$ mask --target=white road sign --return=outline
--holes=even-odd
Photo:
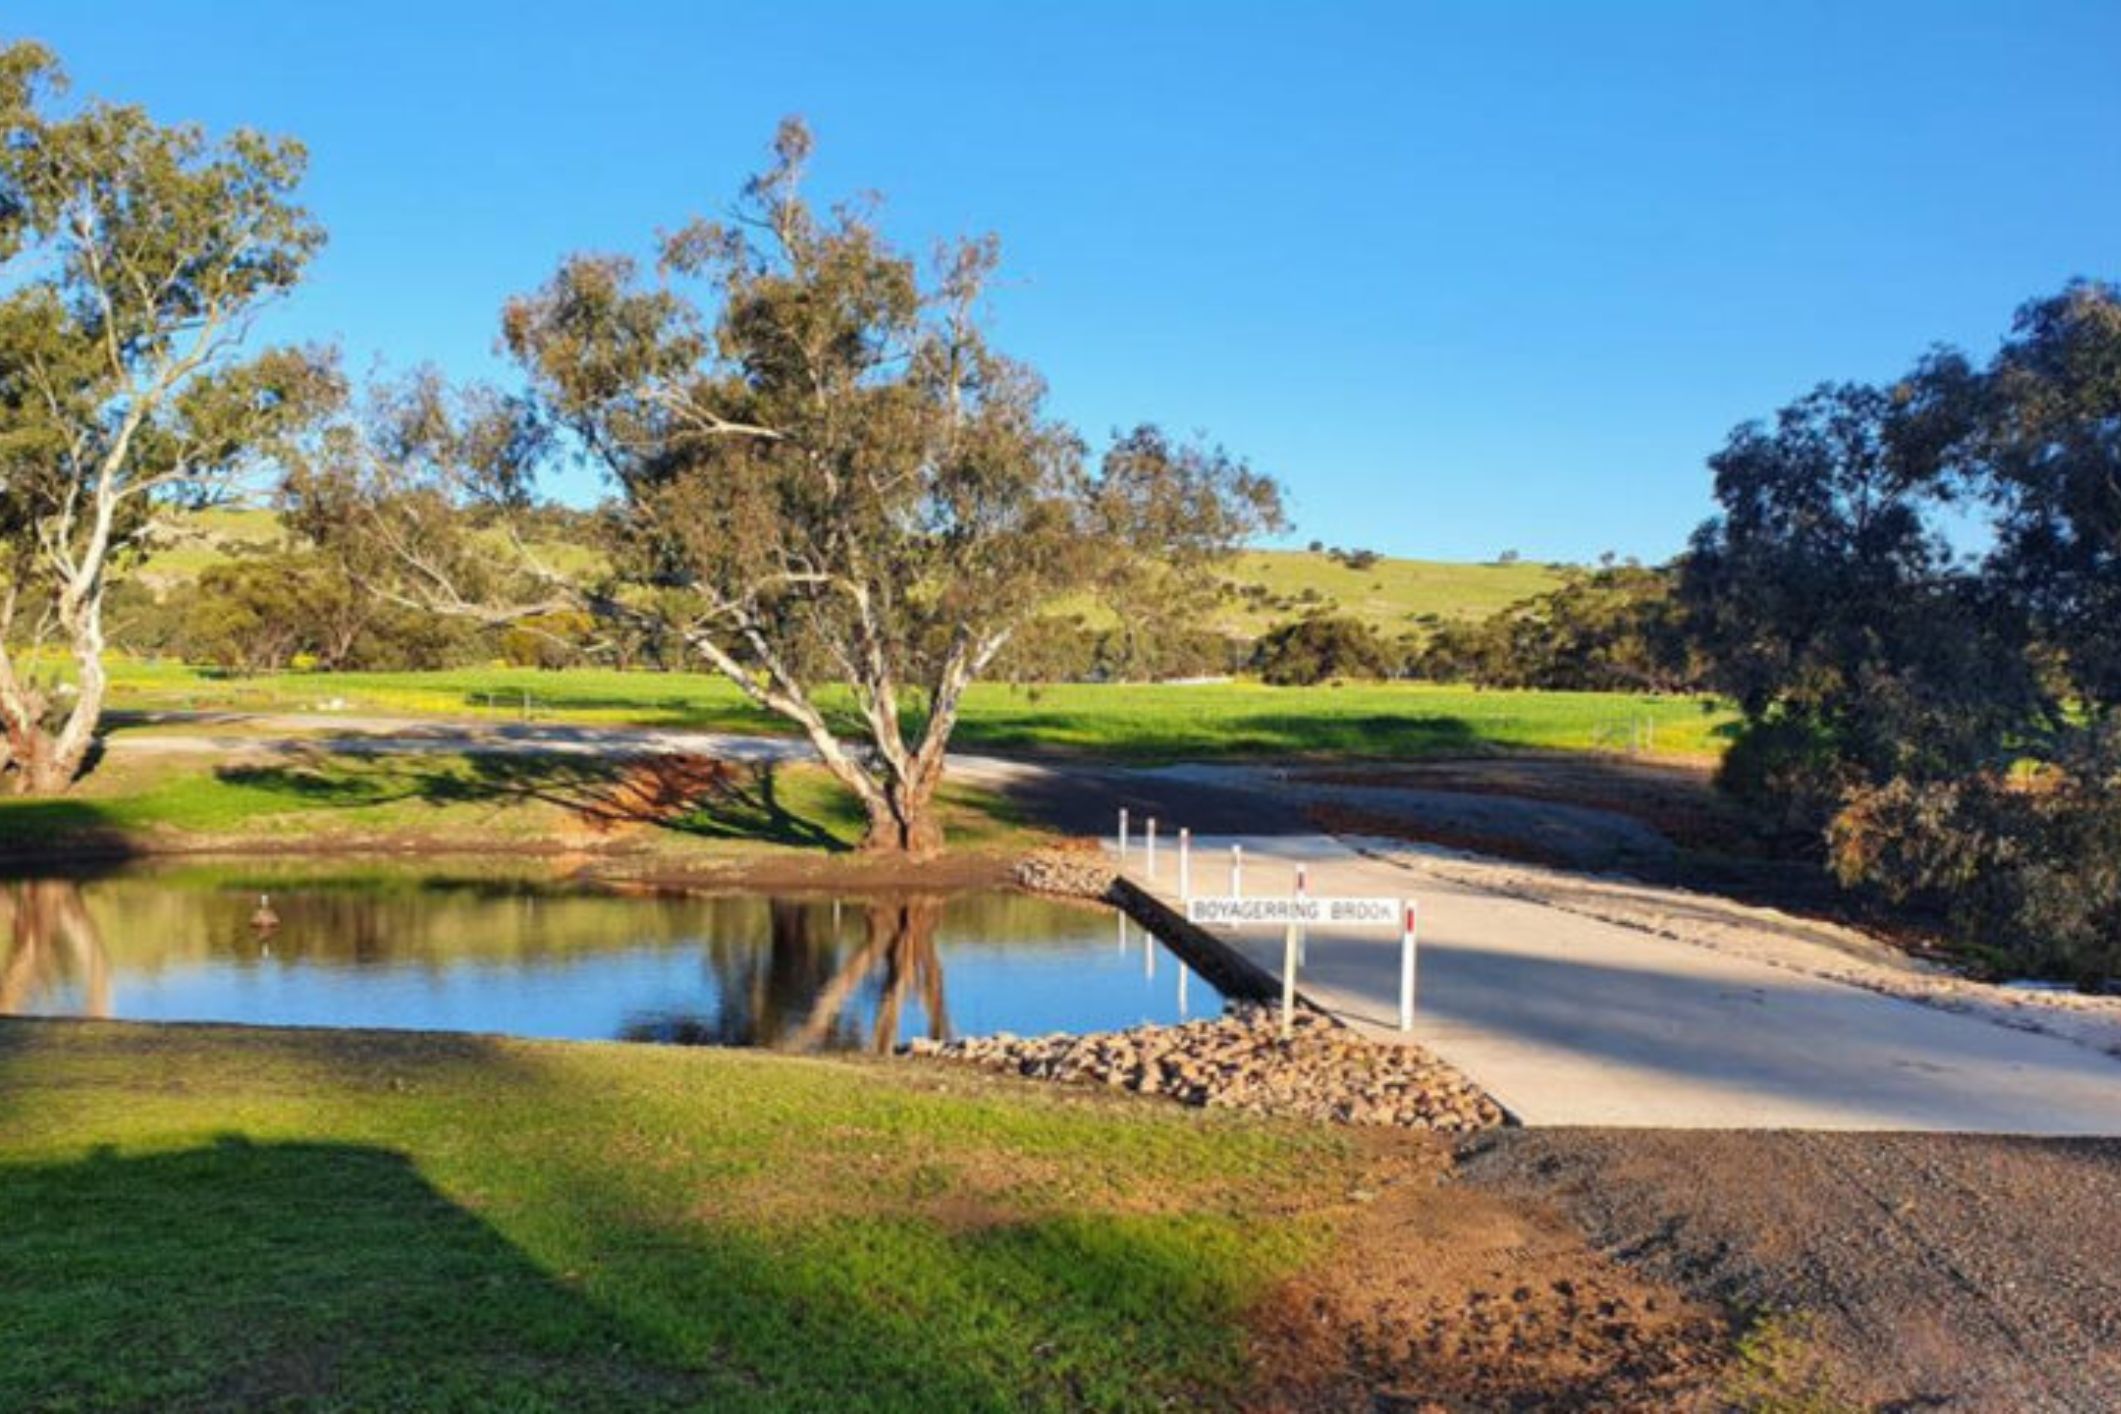
[[[1198,925],[1251,926],[1287,926],[1400,927],[1403,919],[1401,899],[1388,897],[1250,896],[1246,897],[1195,897],[1187,901],[1187,920]]]

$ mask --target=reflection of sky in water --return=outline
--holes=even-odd
[[[131,879],[82,883],[72,921],[38,957],[16,957],[16,993],[0,1000],[24,1014],[67,1015],[88,1011],[89,973],[100,965],[107,1015],[122,1019],[480,1031],[553,1038],[644,1037],[799,1044],[812,1022],[830,1045],[867,1045],[880,1022],[896,1014],[898,1040],[930,1033],[929,1000],[938,982],[949,1035],[1100,1030],[1216,1013],[1220,997],[1171,953],[1114,914],[1013,895],[962,895],[909,910],[887,899],[789,902],[640,900],[589,894],[536,898],[392,891],[372,898],[342,886],[312,895],[285,881],[272,893],[281,928],[261,938],[246,925],[257,895]],[[30,905],[15,892],[18,920]]]

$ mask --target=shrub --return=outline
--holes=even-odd
[[[1952,943],[1994,972],[2058,975],[2095,989],[2121,979],[2121,752],[2095,752],[2071,769],[2046,768],[2019,777],[1991,771],[1956,780],[1917,782],[1902,778],[1853,794],[1828,831],[1831,864],[1844,884],[1871,889],[1896,904],[1920,907]]]

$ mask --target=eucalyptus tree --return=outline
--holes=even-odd
[[[288,348],[241,355],[254,315],[294,285],[323,235],[292,197],[306,162],[301,146],[242,129],[216,141],[194,126],[160,126],[139,108],[97,102],[59,113],[54,100],[64,81],[48,51],[21,43],[0,55],[0,460],[0,716],[11,787],[31,794],[63,790],[79,773],[91,747],[107,689],[102,611],[112,581],[139,562],[158,509],[215,499],[334,395],[335,379],[324,357]],[[62,687],[42,652],[49,644],[71,657],[73,682]]]
[[[399,589],[445,609],[494,617],[547,611],[569,597],[642,628],[729,678],[758,706],[792,723],[867,812],[866,848],[928,855],[942,845],[933,803],[966,693],[1023,625],[1064,598],[1178,608],[1218,558],[1282,517],[1276,484],[1226,453],[1142,427],[1117,439],[1093,465],[1079,436],[1047,411],[1041,378],[989,342],[983,304],[999,253],[991,237],[945,245],[926,268],[880,235],[872,203],[815,208],[801,188],[810,135],[793,119],[780,127],[769,169],[749,182],[727,219],[695,221],[661,240],[652,274],[624,255],[577,255],[503,312],[503,344],[528,377],[528,399],[453,393],[424,378],[384,400],[385,452],[372,457],[367,495],[345,496],[345,477],[303,493],[332,521],[394,546]],[[592,583],[539,568],[525,533],[509,576],[471,546],[500,544],[529,501],[524,468],[557,442],[608,475],[603,571]],[[444,505],[457,506],[466,536],[442,533]]]
[[[2104,984],[2121,975],[2121,520],[2121,298],[2110,283],[2082,280],[2020,309],[2010,335],[1985,365],[1939,348],[1889,386],[1828,386],[1783,410],[1771,427],[1743,426],[1712,461],[1721,514],[1698,531],[1682,580],[1696,638],[1746,719],[1722,769],[1725,783],[1783,809],[1790,821],[1823,828],[1829,861],[1842,879],[1919,908],[1982,956]]]

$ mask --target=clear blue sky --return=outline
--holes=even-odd
[[[2121,276],[2121,4],[1792,3],[1582,4],[743,4],[436,0],[346,4],[13,0],[0,29],[57,47],[83,93],[143,101],[159,116],[288,131],[312,147],[311,198],[332,244],[274,332],[337,338],[355,368],[433,360],[460,374],[490,373],[498,305],[579,248],[644,249],[652,231],[727,202],[784,112],[805,113],[820,136],[819,190],[881,189],[891,230],[908,243],[985,228],[1002,235],[1011,279],[995,305],[1002,343],[1047,372],[1057,410],[1094,435],[1142,419],[1208,432],[1286,480],[1304,539],[1438,557],[1670,555],[1710,505],[1702,460],[1729,429],[1826,377],[1890,377],[1933,340],[1990,349],[2017,303],[2076,274]]]

